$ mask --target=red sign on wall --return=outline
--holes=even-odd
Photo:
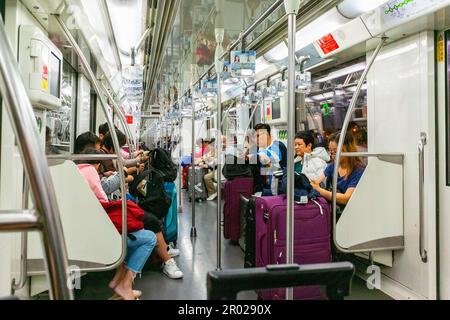
[[[126,116],[127,125],[128,124],[133,124],[133,116]]]
[[[332,35],[333,34],[329,34],[325,36],[317,41],[318,45],[320,46],[324,54],[327,54],[339,49],[339,45],[338,44]]]

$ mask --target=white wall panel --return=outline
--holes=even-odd
[[[393,268],[386,268],[382,271],[391,278],[425,298],[435,298],[435,263],[436,259],[435,244],[435,195],[434,172],[435,161],[434,140],[434,37],[432,32],[423,32],[388,45],[381,51],[368,77],[369,152],[400,152],[405,154],[404,171],[405,181],[404,186],[405,202],[405,250],[395,252]],[[419,212],[418,141],[422,131],[427,132],[429,140],[426,150],[425,187],[426,227],[425,225],[429,263],[423,263],[419,255]]]

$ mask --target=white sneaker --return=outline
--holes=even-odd
[[[179,269],[174,259],[173,258],[164,263],[163,271],[169,278],[174,279],[180,279],[184,276],[183,272]]]
[[[206,199],[209,201],[212,201],[216,199],[217,197],[217,193],[215,193]]]
[[[203,189],[198,185],[197,185],[194,187],[195,189],[196,190],[199,192],[203,192]]]
[[[176,257],[180,255],[180,250],[172,247],[172,246],[169,245],[169,248],[168,253],[171,258],[172,258]]]

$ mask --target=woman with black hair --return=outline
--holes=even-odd
[[[358,184],[365,170],[365,166],[360,157],[342,157],[338,165],[337,196],[337,204],[342,205],[346,205],[350,199]],[[332,201],[332,192],[328,190],[332,184],[333,176],[336,163],[334,162],[329,164],[324,173],[318,180],[312,182],[312,186],[325,198],[330,201]],[[357,148],[352,135],[347,132],[343,145],[342,152],[347,153],[357,152]],[[330,142],[338,145],[340,137],[340,133],[330,138]],[[320,183],[326,180],[328,189],[323,188]]]
[[[131,214],[130,209],[127,213],[128,219],[127,255],[124,263],[117,269],[116,274],[108,286],[116,292],[117,297],[126,300],[136,300],[142,293],[132,290],[132,285],[137,273],[141,273],[144,266],[151,254],[157,243],[156,234],[143,228],[143,211],[140,216],[138,207],[134,214]],[[98,173],[101,161],[99,160],[85,160],[78,163],[78,168],[93,192],[102,205],[106,205],[109,201],[102,187]],[[87,149],[80,154],[103,154],[99,150],[93,149]],[[122,226],[120,221],[111,219],[120,233]]]

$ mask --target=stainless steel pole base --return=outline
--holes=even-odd
[[[190,237],[192,238],[196,238],[197,236],[197,231],[196,227],[192,227],[191,230]]]

